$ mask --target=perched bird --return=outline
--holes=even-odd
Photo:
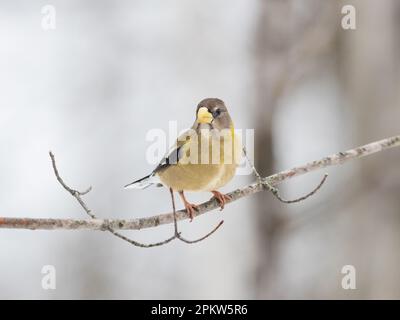
[[[196,110],[196,120],[191,128],[178,137],[177,141],[170,151],[150,174],[125,186],[125,188],[134,188],[143,189],[153,184],[166,186],[178,192],[192,221],[195,211],[199,209],[197,205],[189,203],[186,198],[184,192],[189,191],[195,192],[210,191],[218,201],[222,210],[229,197],[216,190],[229,182],[234,176],[242,154],[241,138],[235,134],[233,123],[224,102],[216,98],[206,98],[199,103]]]

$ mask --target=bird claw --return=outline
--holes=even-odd
[[[228,201],[232,200],[232,198],[228,195],[222,194],[221,192],[217,191],[210,191],[213,193],[215,200],[216,198],[220,205],[220,211],[222,211],[223,210],[226,203]]]
[[[198,211],[199,209],[197,205],[189,203],[190,202],[186,202],[184,203],[187,213],[188,213],[190,218],[190,222],[194,221],[193,220],[195,211]]]

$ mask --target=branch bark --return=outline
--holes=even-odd
[[[117,230],[138,230],[155,227],[166,224],[174,223],[174,213],[167,213],[148,217],[132,219],[62,219],[30,218],[0,217],[0,228],[7,229],[53,230],[96,230],[109,231],[110,229]],[[229,203],[239,199],[262,191],[271,190],[271,187],[297,176],[325,168],[331,166],[340,165],[353,159],[359,158],[392,148],[400,146],[400,135],[378,141],[343,152],[339,152],[335,154],[272,175],[267,177],[258,179],[259,180],[245,187],[237,189],[227,195],[232,199],[226,202]],[[216,199],[212,199],[199,205],[199,210],[195,212],[195,217],[220,207]],[[176,221],[188,219],[188,216],[185,210],[176,211]]]

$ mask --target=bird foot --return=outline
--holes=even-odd
[[[216,198],[220,205],[220,211],[222,211],[223,210],[226,203],[226,202],[231,200],[231,197],[227,195],[220,193],[222,192],[216,191],[210,191],[213,193],[214,197],[215,198]]]
[[[194,204],[188,203],[190,202],[185,201],[184,204],[185,207],[188,214],[189,214],[190,218],[190,222],[192,222],[192,219],[193,221],[195,211],[198,211],[198,206]]]

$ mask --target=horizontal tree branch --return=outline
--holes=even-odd
[[[154,216],[132,219],[58,219],[36,218],[22,218],[0,217],[0,228],[17,229],[44,230],[79,230],[83,229],[94,230],[123,230],[137,230],[155,227],[166,224],[174,223],[174,217],[173,213],[167,213]],[[266,190],[270,190],[270,186],[274,186],[282,182],[303,174],[330,166],[339,165],[351,160],[373,154],[391,148],[400,146],[400,135],[378,141],[343,152],[337,153],[288,170],[282,171],[265,178],[261,178],[257,181],[245,187],[237,189],[228,194],[230,199],[227,203],[232,202],[244,197]],[[199,205],[199,210],[195,212],[195,217],[220,207],[217,199],[212,199]],[[176,219],[180,220],[189,219],[185,210],[176,211]]]

